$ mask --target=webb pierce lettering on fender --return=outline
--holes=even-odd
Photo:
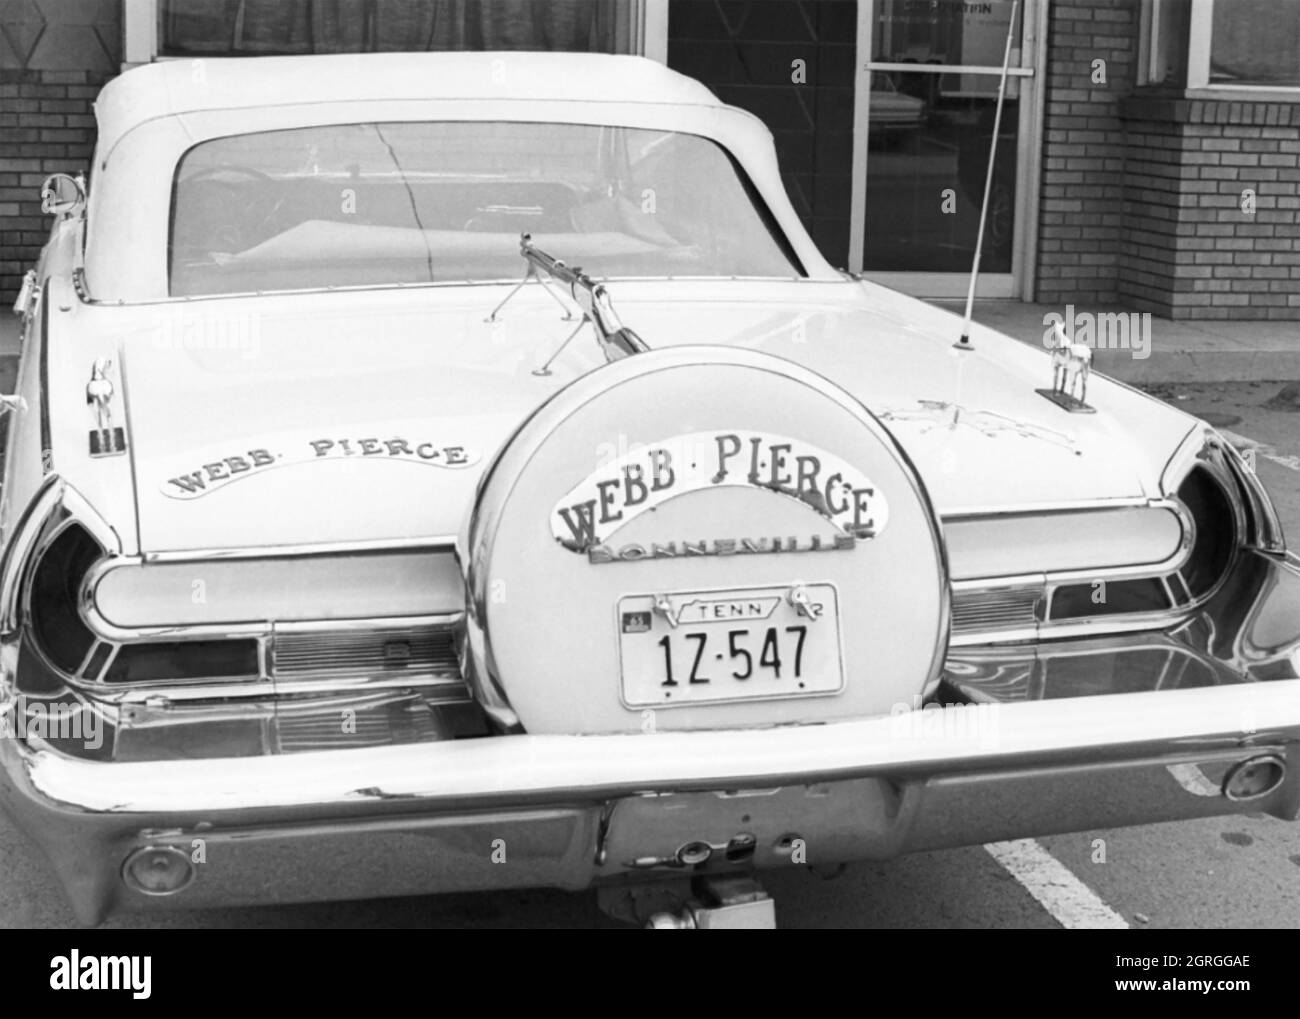
[[[265,448],[252,449],[237,455],[219,458],[199,465],[197,469],[169,478],[163,488],[164,493],[176,498],[197,497],[260,468],[329,460],[339,460],[347,457],[393,459],[450,468],[465,467],[478,462],[478,454],[464,445],[441,445],[431,442],[416,442],[398,437],[383,440],[373,437],[348,439],[307,439],[302,443],[294,443],[290,453],[273,453]]]

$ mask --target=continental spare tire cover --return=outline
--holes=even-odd
[[[937,681],[948,634],[948,582],[941,535],[923,484],[890,434],[848,393],[800,365],[766,354],[715,346],[680,346],[630,356],[583,375],[542,405],[497,453],[458,539],[467,592],[465,670],[474,693],[501,725],[534,733],[585,734],[763,726],[887,714]]]

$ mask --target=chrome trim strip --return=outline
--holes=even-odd
[[[943,523],[962,522],[974,519],[1017,517],[1036,517],[1058,513],[1085,512],[1101,512],[1130,508],[1144,508],[1163,500],[1156,497],[1141,496],[1137,497],[1123,497],[1100,500],[1050,502],[1031,504],[1005,504],[971,508],[940,516]]]
[[[393,283],[316,287],[263,291],[245,291],[228,293],[140,298],[132,301],[82,298],[82,303],[91,306],[134,307],[271,297],[313,296],[337,293],[341,294],[402,291],[417,291],[492,287],[507,288],[519,283],[517,277],[498,279],[476,280],[417,281]],[[829,277],[797,276],[595,276],[598,281],[618,284],[713,283],[737,282],[741,283],[839,285],[850,281]]]
[[[109,650],[105,665],[108,660],[115,656],[116,649],[112,644],[94,638],[74,675],[78,679],[84,679],[86,671],[101,646],[107,646]]]
[[[224,702],[271,700],[277,694],[271,679],[249,677],[238,681],[204,679],[196,680],[179,680],[127,686],[107,683],[80,684],[81,689],[93,696],[98,702],[120,705],[144,705],[163,709],[175,702],[203,701]]]
[[[158,563],[180,563],[218,559],[279,558],[341,555],[379,551],[401,551],[424,550],[440,553],[453,553],[456,539],[454,535],[411,538],[399,538],[330,543],[315,543],[287,545],[245,546],[222,548],[208,548],[146,552],[121,565],[134,565]]]
[[[1229,473],[1234,477],[1247,501],[1256,533],[1255,547],[1261,551],[1276,555],[1286,553],[1286,543],[1281,520],[1271,499],[1256,473],[1250,469],[1237,449],[1218,435],[1219,442],[1218,446],[1222,460]]]
[[[955,647],[979,647],[1021,642],[1034,643],[1051,640],[1145,632],[1174,628],[1186,620],[1190,614],[1188,610],[1180,610],[1176,613],[1159,612],[1103,615],[1056,621],[1042,621],[1035,626],[997,630],[954,633],[951,643]]]
[[[335,678],[326,680],[280,681],[269,679],[250,679],[236,682],[178,681],[137,684],[127,687],[111,684],[100,684],[91,692],[98,701],[119,705],[142,705],[160,707],[198,702],[220,702],[230,705],[250,702],[274,700],[282,711],[290,702],[284,700],[298,695],[319,694],[358,695],[397,690],[420,691],[423,698],[436,705],[470,703],[472,699],[463,680],[428,674],[379,680]],[[429,691],[443,691],[431,699]]]
[[[41,451],[43,462],[43,469],[47,476],[53,473],[52,431],[50,421],[48,370],[49,348],[49,326],[52,309],[49,302],[50,281],[48,277],[42,288],[39,307],[41,316],[40,341],[41,345],[38,366],[40,408],[39,412]]]
[[[373,691],[420,690],[422,699],[431,704],[468,703],[472,701],[467,685],[457,672],[454,677],[431,672],[413,675],[387,675],[377,678],[362,676],[354,678],[342,677],[314,680],[301,680],[279,677],[275,678],[277,696],[285,696],[315,693],[362,694]],[[430,691],[443,691],[435,695]]]
[[[419,690],[428,701],[430,691],[443,691],[429,703],[442,704],[472,703],[468,688],[458,673],[454,677],[431,672],[405,675],[383,675],[379,677],[334,677],[316,680],[275,679],[268,675],[238,679],[229,678],[155,681],[129,685],[67,679],[69,689],[88,695],[100,704],[165,706],[172,703],[203,702],[237,703],[312,694],[337,694],[341,695],[398,690]]]
[[[102,640],[123,644],[145,643],[158,640],[175,641],[272,637],[275,633],[336,631],[354,629],[393,629],[420,626],[442,629],[454,629],[464,618],[464,611],[405,617],[371,617],[335,620],[314,620],[283,622],[271,620],[243,623],[223,623],[179,626],[119,627],[105,619],[89,597],[88,588],[83,584],[80,606],[83,620],[91,631]]]
[[[107,673],[114,663],[121,648],[118,644],[109,644],[110,650],[102,668],[97,676],[89,677],[79,674],[77,678],[88,684],[101,685],[101,677],[107,674]],[[103,684],[106,688],[109,684]]]
[[[1046,575],[1042,573],[1030,573],[991,578],[976,578],[964,580],[954,580],[951,585],[954,594],[990,591],[998,591],[1011,588],[1023,588],[1037,585],[1042,587],[1046,582]]]
[[[280,622],[274,624],[275,633],[307,633],[364,630],[406,629],[412,627],[426,627],[453,631],[464,619],[463,611],[452,612],[408,617],[378,617],[341,620],[323,620]]]
[[[1161,492],[1167,496],[1175,493],[1187,474],[1197,462],[1204,459],[1203,454],[1210,439],[1212,430],[1198,419],[1170,456],[1161,474],[1159,482]]]

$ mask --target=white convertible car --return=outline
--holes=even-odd
[[[0,600],[0,803],[43,847],[85,923],[114,911],[528,887],[595,888],[610,914],[666,928],[770,923],[761,873],[1023,836],[1248,811],[1293,819],[1300,804],[1300,577],[1266,493],[1235,451],[1206,424],[1105,378],[1083,379],[1044,352],[976,326],[963,344],[957,317],[831,268],[814,247],[784,194],[769,132],[694,82],[638,57],[501,53],[173,61],[129,70],[102,91],[91,176],[47,181],[53,234],[15,309],[25,318],[18,392],[8,398]]]

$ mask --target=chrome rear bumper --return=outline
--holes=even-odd
[[[1300,573],[1290,564],[1258,556],[1255,600],[1242,603],[1242,590],[1214,610],[1220,615],[1146,638],[1158,651],[1197,662],[1189,688],[1186,668],[1129,683],[1123,660],[1138,638],[1104,644],[1098,639],[967,651],[950,661],[949,684],[981,703],[817,726],[591,737],[522,735],[261,756],[102,762],[74,758],[32,741],[0,739],[0,803],[46,850],[82,920],[92,923],[111,910],[316,900],[536,886],[569,888],[681,870],[681,848],[694,842],[707,870],[828,863],[1009,838],[1248,811],[1292,819],[1300,807]],[[144,846],[167,847],[198,861],[192,883],[168,896],[148,896],[122,880],[123,861]],[[1274,756],[1284,768],[1273,788],[1244,801],[1224,796],[1224,781],[1242,761]],[[1100,688],[1138,691],[1079,696],[1091,677]]]

